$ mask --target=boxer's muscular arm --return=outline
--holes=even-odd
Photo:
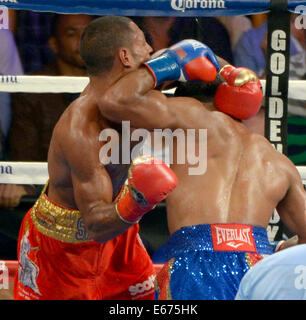
[[[116,203],[112,203],[113,191],[112,182],[102,162],[99,158],[101,145],[98,141],[100,128],[96,122],[92,121],[87,121],[73,127],[61,140],[63,140],[61,147],[62,151],[66,150],[64,159],[69,168],[73,186],[74,198],[77,207],[81,212],[89,238],[102,243],[114,238],[124,232],[135,223],[141,219],[143,215],[150,211],[156,204],[164,199],[177,185],[177,178],[170,168],[162,162],[146,156],[136,158],[129,170],[129,186],[133,185],[133,188],[126,187],[124,191],[120,195],[119,199]],[[150,181],[150,188],[148,188],[148,181]],[[128,169],[125,165],[122,170]]]
[[[119,123],[124,120],[130,120],[133,127],[140,127],[149,129],[158,128],[194,128],[198,126],[194,123],[199,120],[201,115],[200,127],[205,126],[204,120],[207,116],[207,124],[211,124],[210,117],[210,113],[197,100],[189,98],[168,98],[163,94],[157,90],[153,90],[154,86],[154,79],[151,72],[145,67],[141,67],[122,78],[116,83],[101,97],[97,101],[102,115],[112,121]],[[220,67],[229,64],[224,59],[217,57]],[[188,117],[185,116],[188,112]]]
[[[289,175],[289,187],[285,196],[276,208],[282,220],[293,233],[297,234],[299,239],[299,243],[306,243],[306,193],[303,187],[300,176],[294,165],[290,163],[288,167]]]
[[[72,178],[73,183],[75,200],[82,215],[84,223],[90,239],[92,239],[98,242],[103,243],[114,238],[127,230],[131,226],[123,222],[119,218],[116,212],[115,205],[111,200],[112,196],[108,190],[112,190],[112,185],[106,169],[100,167],[84,174],[84,172],[80,174],[80,173],[73,169]]]
[[[177,97],[169,98],[159,91],[153,90],[154,82],[152,75],[146,67],[142,67],[125,76],[112,86],[98,102],[100,110],[103,116],[114,122],[120,122],[124,120],[131,120],[131,127],[138,127],[150,129],[159,128],[168,128],[172,129],[179,128],[194,128],[211,124],[211,114],[197,99],[182,97]]]
[[[212,113],[205,108],[202,103],[195,99],[182,97],[169,98],[159,91],[153,89],[156,81],[147,67],[140,67],[140,68],[126,75],[119,80],[106,91],[103,96],[97,99],[101,114],[108,119],[115,122],[120,122],[124,120],[130,120],[133,127],[138,127],[150,129],[159,128],[169,128],[173,129],[178,128],[203,128],[212,129],[216,127],[216,121],[212,127]],[[216,69],[211,69],[211,65],[206,62],[195,70],[201,70],[201,75],[197,74],[194,79],[200,79],[205,78],[204,74],[214,73]],[[219,64],[223,67],[227,62],[221,58],[217,57]]]
[[[76,204],[82,215],[86,229],[89,235],[89,238],[102,243],[107,241],[119,235],[127,230],[131,226],[122,222],[119,218],[116,212],[115,206],[112,202],[113,189],[111,180],[103,164],[99,162],[99,146],[97,142],[98,132],[92,128],[88,128],[87,132],[80,130],[74,133],[72,137],[70,133],[65,139],[65,146],[61,149],[69,151],[64,154],[70,168],[75,200]]]

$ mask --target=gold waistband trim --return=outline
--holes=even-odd
[[[31,211],[31,217],[34,224],[38,231],[45,235],[60,241],[68,243],[82,243],[90,241],[88,237],[80,211],[62,207],[50,201],[45,192],[48,184],[47,182],[40,196],[35,203]]]

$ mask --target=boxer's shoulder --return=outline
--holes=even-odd
[[[70,137],[74,139],[80,134],[84,135],[89,136],[93,128],[97,131],[98,130],[99,122],[101,117],[97,106],[92,98],[85,96],[81,96],[75,100],[68,106],[59,119],[55,127],[54,132],[61,136]]]

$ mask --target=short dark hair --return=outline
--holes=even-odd
[[[105,16],[96,19],[87,25],[81,37],[80,44],[80,54],[85,63],[87,71],[89,75],[98,75],[104,72],[110,71],[113,66],[115,56],[119,47],[125,46],[131,48],[132,30],[130,27],[131,19],[121,16]]]
[[[175,91],[174,96],[179,96],[192,97],[197,99],[203,102],[212,102],[214,97],[216,93],[216,91],[219,85],[224,82],[224,79],[220,76],[218,74],[214,82],[208,83],[200,81],[191,82],[191,81],[183,83],[182,82],[180,83]]]

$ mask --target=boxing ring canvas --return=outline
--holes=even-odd
[[[68,0],[64,1],[54,0],[0,0],[0,6],[4,6],[10,9],[61,13],[65,14],[72,13],[79,13],[99,15],[148,16],[165,16],[188,17],[213,16],[248,15],[270,12],[271,6],[271,1],[265,0],[171,0],[90,0]],[[88,82],[88,77],[58,77],[36,76],[21,76],[1,75],[0,80],[0,92],[23,92],[42,93],[46,92],[59,93],[63,92],[78,93],[84,89]],[[2,161],[0,165],[0,183],[25,184],[45,184],[48,178],[47,163],[6,162]],[[17,267],[17,261],[0,261],[0,280],[6,273],[8,277],[8,284],[0,281],[0,290],[7,284],[10,291],[12,290],[12,283]],[[288,97],[306,101],[306,82],[290,80],[288,84]],[[287,5],[287,11],[303,15],[306,6],[306,1],[300,0],[288,0]],[[297,167],[305,186],[306,184],[306,167]],[[4,296],[0,294],[0,299],[10,299],[9,291],[1,290],[8,293]],[[266,89],[266,80],[261,80],[264,93]],[[156,265],[158,271],[161,265]],[[174,91],[168,91],[169,95]]]

